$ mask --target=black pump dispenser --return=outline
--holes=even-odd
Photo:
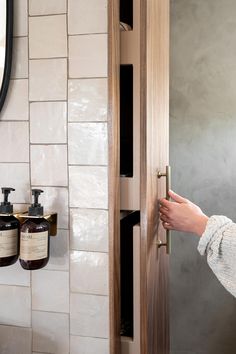
[[[39,202],[38,204],[38,199],[40,194],[43,193],[43,190],[37,189],[32,189],[32,194],[34,198],[34,202],[29,208],[28,215],[31,216],[43,216],[44,211],[43,208]]]
[[[13,212],[13,205],[8,201],[8,197],[11,192],[16,190],[14,188],[6,187],[2,187],[2,192],[4,195],[4,200],[5,201],[1,202],[0,209],[0,214],[12,214]]]

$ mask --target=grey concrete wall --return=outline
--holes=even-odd
[[[227,215],[236,221],[236,0],[171,0],[171,51],[170,110],[171,114],[170,125],[170,151],[173,170],[173,189],[199,205],[208,215],[219,214]],[[170,300],[171,304],[171,346],[173,354],[236,354],[236,300],[220,284],[209,268],[205,258],[199,255],[197,250],[198,236],[174,232],[170,274],[171,284]]]

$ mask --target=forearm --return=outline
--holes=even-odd
[[[201,255],[207,255],[207,261],[210,267],[224,287],[232,294],[236,297],[236,224],[229,219],[224,216],[211,216],[208,221],[206,228],[199,242],[198,249]]]

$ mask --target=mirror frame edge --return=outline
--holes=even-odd
[[[13,36],[13,0],[6,0],[6,47],[5,56],[4,71],[2,83],[0,91],[0,113],[2,109],[5,101],[8,89],[11,75],[12,59]]]

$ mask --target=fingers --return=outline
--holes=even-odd
[[[172,225],[171,224],[167,222],[163,222],[162,224],[165,229],[168,230],[173,230],[174,229]]]
[[[171,206],[172,202],[171,202],[164,198],[163,197],[160,201],[161,206],[167,208],[168,210]]]
[[[168,216],[167,216],[163,214],[161,214],[160,217],[161,220],[165,222],[169,222],[169,220]]]
[[[171,190],[169,190],[168,193],[171,198],[175,201],[179,203],[184,203],[188,202],[188,200],[177,194]]]

